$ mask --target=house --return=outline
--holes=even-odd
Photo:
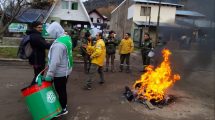
[[[144,0],[124,0],[117,8],[112,11],[111,16],[110,29],[116,31],[116,33],[122,37],[126,32],[130,32],[134,41],[134,44],[135,42],[137,46],[140,46],[142,42],[144,32],[149,32],[154,43],[155,43],[155,45],[158,40],[156,32],[158,31],[157,26],[158,21],[159,23],[159,27],[165,26],[169,27],[170,26],[175,27],[178,25],[175,25],[175,20],[176,8],[181,7],[184,5],[170,3],[166,2],[162,2],[160,3],[156,1]],[[159,12],[159,6],[160,8],[160,15]],[[159,20],[158,18],[159,15]]]
[[[53,2],[52,3],[50,6],[45,6],[45,9],[41,8],[42,9],[35,9],[30,7],[26,8],[23,8],[20,12],[18,16],[17,15],[14,22],[19,23],[30,23],[34,21],[40,21],[44,23],[50,23],[54,21],[56,21],[60,23],[64,28],[65,30],[70,32],[71,31],[75,29],[74,34],[81,31],[78,31],[84,28],[89,28],[93,25],[87,12],[81,0],[49,0]],[[31,1],[33,0],[28,0]]]
[[[190,29],[188,30],[192,32],[191,33],[186,35],[194,39],[195,40],[207,33],[209,31],[210,31],[215,28],[215,23],[207,18],[205,15],[195,11],[185,10],[177,10],[176,13],[176,24],[180,25],[181,26],[186,26],[186,29]],[[186,30],[184,29],[179,30],[182,31],[180,32],[185,31],[184,33],[186,33]]]
[[[96,27],[101,30],[107,29],[108,27],[107,22],[108,24],[108,20],[109,21],[107,17],[102,15],[95,9],[93,10],[88,13],[90,17],[91,21],[95,27]]]
[[[50,23],[54,21],[56,21],[60,23],[64,28],[64,29],[69,30],[76,27],[82,28],[86,28],[92,26],[92,23],[88,14],[81,0],[56,0],[53,4],[51,8],[47,17],[48,18],[45,18],[44,22]]]
[[[22,8],[19,12],[17,16],[16,15],[12,23],[8,26],[8,30],[7,30],[4,32],[4,36],[22,36],[29,27],[29,24],[35,21],[40,21],[42,22],[47,14],[48,10],[44,9],[37,9],[29,7],[25,7],[27,8]],[[6,12],[7,16],[7,17],[11,17],[9,13]]]

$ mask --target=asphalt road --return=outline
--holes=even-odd
[[[200,50],[197,49],[185,50],[176,49],[177,44],[169,42],[166,47],[172,50],[171,63],[174,73],[179,73],[181,76],[181,80],[176,82],[176,83],[168,92],[168,94],[172,94],[177,98],[175,102],[162,108],[157,108],[154,110],[150,110],[141,104],[132,102],[130,103],[126,101],[122,94],[125,86],[132,86],[135,80],[139,79],[141,74],[139,71],[142,67],[140,55],[139,53],[134,53],[131,58],[132,72],[130,73],[122,73],[118,72],[114,73],[105,73],[105,79],[106,81],[104,85],[100,85],[97,80],[93,81],[93,89],[90,91],[86,91],[82,89],[86,76],[83,72],[83,64],[75,64],[72,74],[70,76],[67,87],[68,95],[68,107],[69,113],[65,116],[57,119],[62,120],[214,120],[214,79],[214,63],[215,59],[214,55],[214,51]],[[32,119],[28,111],[20,91],[24,87],[30,83],[33,75],[33,70],[27,63],[7,61],[0,61],[0,112],[0,120],[28,120]],[[118,67],[119,60],[117,56],[116,62]]]

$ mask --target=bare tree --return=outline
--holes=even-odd
[[[0,0],[0,29],[1,27],[0,32],[0,39],[2,38],[3,34],[8,27],[14,20],[19,14],[21,14],[20,12],[22,8],[27,7],[25,6],[30,5],[28,1],[30,0]]]

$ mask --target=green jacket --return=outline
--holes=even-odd
[[[152,42],[149,38],[148,40],[146,40],[142,43],[141,48],[141,52],[146,53],[148,53],[152,48]]]
[[[109,38],[111,37],[107,38],[105,41],[106,51],[107,54],[115,54],[116,52],[116,45],[117,47],[119,43],[117,39],[115,38]]]

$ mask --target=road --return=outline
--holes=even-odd
[[[93,81],[93,89],[89,91],[82,90],[86,76],[83,72],[83,64],[75,64],[73,72],[70,76],[67,89],[68,93],[68,106],[69,114],[58,119],[61,120],[174,120],[214,120],[214,79],[214,63],[215,59],[213,50],[209,52],[197,50],[185,50],[175,49],[174,44],[170,42],[167,46],[172,51],[171,64],[174,72],[181,74],[181,80],[176,82],[176,83],[168,92],[168,94],[172,94],[177,98],[175,102],[162,108],[157,108],[154,110],[150,110],[141,104],[133,102],[130,103],[126,101],[122,94],[123,94],[125,86],[132,86],[135,80],[139,79],[141,74],[143,74],[138,71],[142,68],[140,54],[137,52],[132,54],[131,59],[132,71],[130,74],[117,72],[113,73],[105,73],[105,79],[106,81],[104,85],[100,85],[97,80]],[[0,115],[0,120],[28,120],[32,119],[28,111],[20,91],[24,87],[30,83],[33,75],[33,70],[26,62],[0,61],[0,106],[1,110]],[[118,65],[119,61],[117,56],[116,62]]]

